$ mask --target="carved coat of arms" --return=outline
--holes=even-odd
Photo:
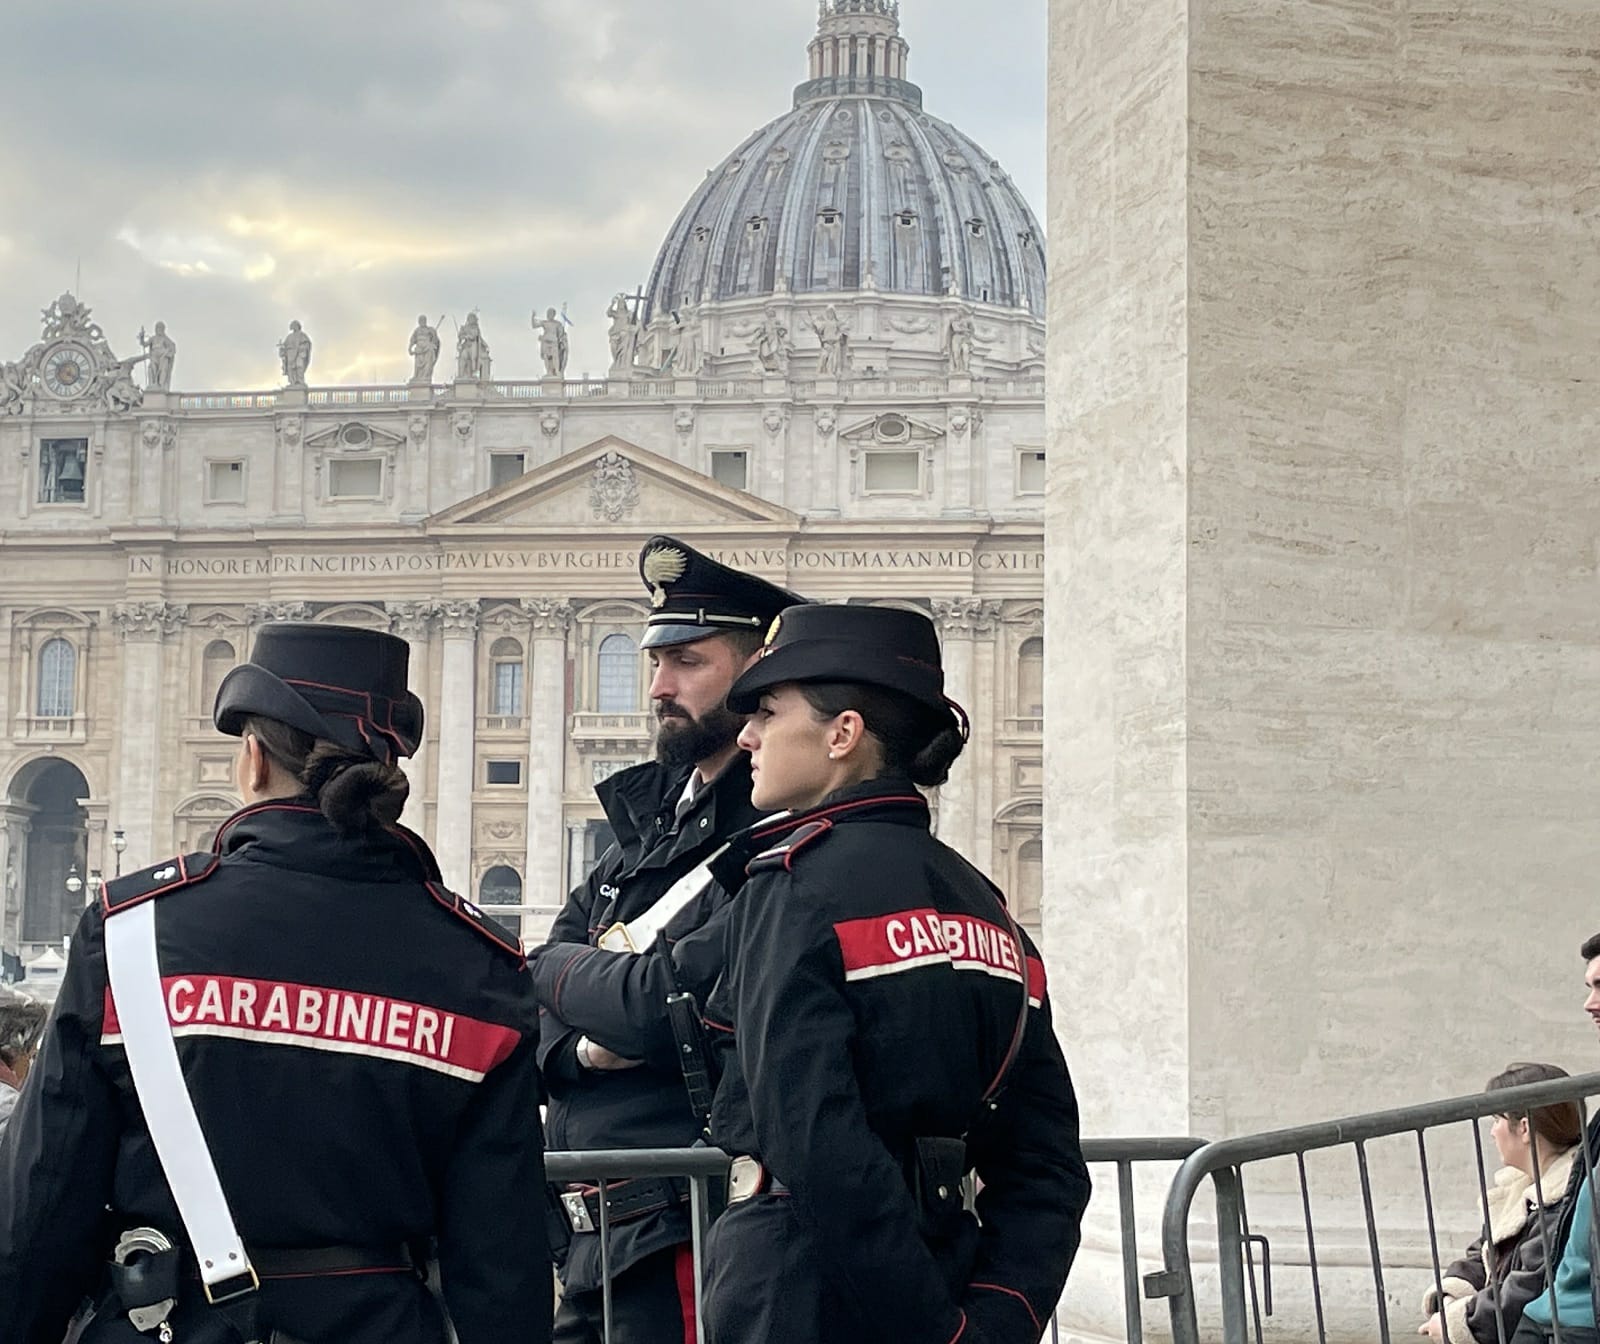
[[[639,487],[632,463],[616,451],[610,451],[597,461],[591,481],[590,503],[595,515],[613,523],[619,522],[633,511],[639,500]]]

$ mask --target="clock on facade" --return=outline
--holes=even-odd
[[[61,344],[46,353],[41,366],[42,381],[46,389],[55,396],[65,398],[86,395],[93,378],[94,362],[88,351],[77,345]]]

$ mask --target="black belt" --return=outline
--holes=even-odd
[[[689,1196],[685,1183],[664,1178],[643,1178],[615,1181],[605,1185],[606,1218],[608,1226],[630,1222],[686,1202]],[[567,1186],[558,1195],[573,1232],[598,1232],[600,1225],[600,1189],[592,1185],[576,1184]]]
[[[251,1263],[262,1279],[285,1279],[330,1276],[352,1273],[421,1273],[418,1259],[408,1244],[387,1247],[334,1246],[314,1248],[246,1248]]]

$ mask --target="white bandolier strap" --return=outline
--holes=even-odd
[[[146,900],[106,918],[106,953],[110,984],[134,1086],[150,1134],[198,1265],[208,1300],[217,1303],[253,1290],[258,1284],[233,1219],[180,1066],[163,992],[157,952],[154,900]],[[226,1292],[214,1292],[219,1285],[228,1285]]]
[[[712,880],[711,866],[733,846],[731,841],[722,845],[705,861],[680,878],[647,910],[628,923],[618,922],[607,928],[597,941],[598,948],[616,952],[644,952],[652,948],[658,934],[667,927],[678,914],[707,889]],[[750,829],[755,830],[783,819],[789,813],[779,812],[763,818]]]
[[[642,952],[650,949],[658,933],[711,884],[712,876],[708,862],[696,867],[679,879],[646,911],[631,922],[613,924],[598,938],[598,947],[615,952]]]

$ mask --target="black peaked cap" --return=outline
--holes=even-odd
[[[258,632],[249,660],[230,670],[219,687],[213,713],[214,725],[226,735],[241,736],[245,718],[257,714],[386,763],[414,754],[421,742],[424,723],[423,703],[408,689],[409,646],[404,640],[382,632],[328,624],[282,622],[265,624]]]
[[[658,535],[646,542],[639,555],[640,574],[650,591],[653,608],[641,647],[650,648],[687,643],[738,630],[764,631],[779,613],[806,600],[760,578],[723,565],[676,538]]]
[[[941,651],[935,628],[928,616],[902,609],[862,605],[814,604],[785,611],[774,623],[761,657],[736,680],[727,699],[728,708],[741,715],[755,712],[762,694],[785,683],[838,682],[870,685],[901,693],[935,711],[951,713],[965,731],[966,714],[945,696]]]

